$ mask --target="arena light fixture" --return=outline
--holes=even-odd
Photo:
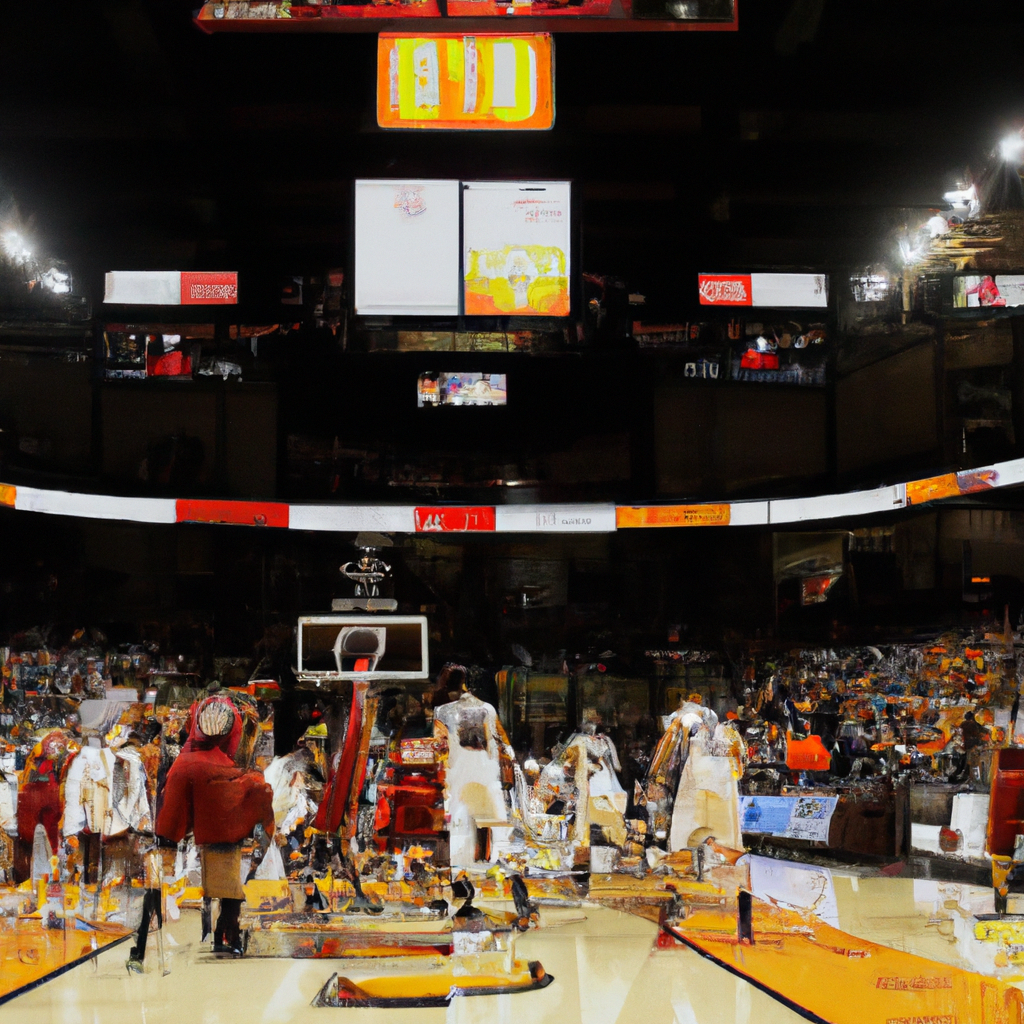
[[[26,239],[16,230],[9,229],[0,236],[0,242],[7,257],[13,260],[26,260],[32,257],[32,249]]]
[[[1024,162],[1024,139],[1018,131],[1006,136],[1000,142],[999,147],[1001,158],[1006,162],[1014,165],[1018,165]]]

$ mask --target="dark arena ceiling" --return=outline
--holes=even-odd
[[[573,177],[583,187],[583,269],[617,275],[648,294],[651,306],[668,305],[692,270],[734,266],[831,267],[869,262],[886,256],[892,223],[902,209],[932,207],[965,169],[981,167],[1003,133],[1024,119],[1024,6],[1014,2],[828,3],[823,0],[742,0],[739,32],[556,35],[556,125],[549,133],[385,133],[374,122],[374,35],[204,35],[193,25],[190,4],[174,0],[95,0],[87,4],[8,5],[4,12],[0,68],[0,202],[16,208],[41,246],[70,263],[95,295],[104,269],[207,264],[276,274],[347,261],[352,177],[366,175]]]

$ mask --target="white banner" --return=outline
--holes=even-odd
[[[826,308],[828,303],[827,276],[818,274],[753,273],[751,277],[752,287],[752,303],[753,307],[800,308]]]
[[[552,505],[500,505],[496,507],[496,532],[558,533],[614,532],[616,528],[616,514],[614,505],[595,505],[562,506]]]
[[[111,303],[141,305],[179,305],[181,301],[181,275],[179,271],[114,271],[105,274],[104,303]]]

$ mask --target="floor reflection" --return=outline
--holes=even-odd
[[[124,948],[116,948],[7,1004],[0,1014],[21,1024],[281,1024],[357,1018],[360,1024],[607,1024],[795,1024],[803,1019],[763,992],[686,948],[656,949],[657,927],[649,921],[595,905],[577,910],[545,910],[548,926],[518,939],[517,957],[540,960],[556,982],[542,991],[513,995],[457,999],[449,1008],[421,1010],[315,1009],[309,1004],[334,969],[356,981],[375,972],[366,961],[216,960],[199,944],[199,913],[187,910],[165,933],[170,977],[160,977],[154,945],[145,976],[127,974]],[[974,939],[971,914],[991,912],[991,891],[964,885],[884,878],[862,878],[836,873],[834,880],[841,928],[856,936],[961,967],[1014,979],[1021,969],[995,965],[997,946]]]

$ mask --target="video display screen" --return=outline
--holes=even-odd
[[[503,406],[507,404],[507,383],[505,374],[454,372],[434,372],[420,374],[417,384],[417,404],[418,408],[462,406]]]
[[[959,275],[953,278],[953,304],[955,308],[1014,307],[1024,305],[1024,275]]]
[[[463,184],[463,262],[465,314],[490,316],[501,315],[563,317],[570,314],[571,233],[570,182],[467,182]]]

